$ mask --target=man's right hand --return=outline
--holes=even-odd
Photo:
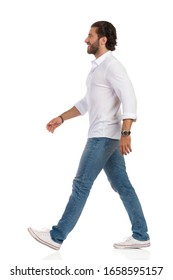
[[[57,117],[53,119],[46,125],[47,130],[52,133],[54,133],[54,130],[62,124],[62,120],[61,117]]]

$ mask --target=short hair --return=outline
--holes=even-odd
[[[96,32],[97,32],[99,38],[106,36],[105,37],[107,38],[106,47],[107,49],[112,51],[116,49],[115,46],[117,46],[117,34],[116,29],[110,22],[104,21],[97,21],[91,25],[91,27],[95,27],[97,28]]]

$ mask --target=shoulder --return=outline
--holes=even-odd
[[[107,59],[107,64],[111,69],[111,67],[115,67],[121,69],[125,69],[124,65],[111,53],[109,57]]]
[[[119,76],[120,74],[120,76],[126,74],[126,70],[123,64],[111,53],[109,57],[107,57],[106,61],[105,70],[107,74],[111,75],[111,74]]]

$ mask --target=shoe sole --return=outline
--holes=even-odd
[[[47,242],[39,238],[40,237],[36,235],[36,233],[31,229],[33,228],[28,228],[28,232],[30,233],[33,238],[42,244],[43,244],[55,250],[59,250],[61,246],[54,246],[54,245]]]
[[[114,244],[113,247],[116,249],[138,249],[145,248],[150,246],[150,243],[145,243],[147,244],[143,244],[139,245],[141,244],[126,245],[122,245],[116,244],[118,245]]]

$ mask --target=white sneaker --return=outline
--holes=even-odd
[[[114,248],[119,249],[138,249],[146,247],[149,247],[150,245],[150,240],[145,241],[141,241],[136,239],[135,240],[132,236],[128,238],[124,241],[119,243],[115,243],[113,246]]]
[[[61,246],[62,245],[52,240],[50,235],[50,231],[49,229],[45,229],[38,231],[30,227],[29,229],[28,227],[28,230],[32,237],[36,239],[39,242],[55,250],[59,250]]]

